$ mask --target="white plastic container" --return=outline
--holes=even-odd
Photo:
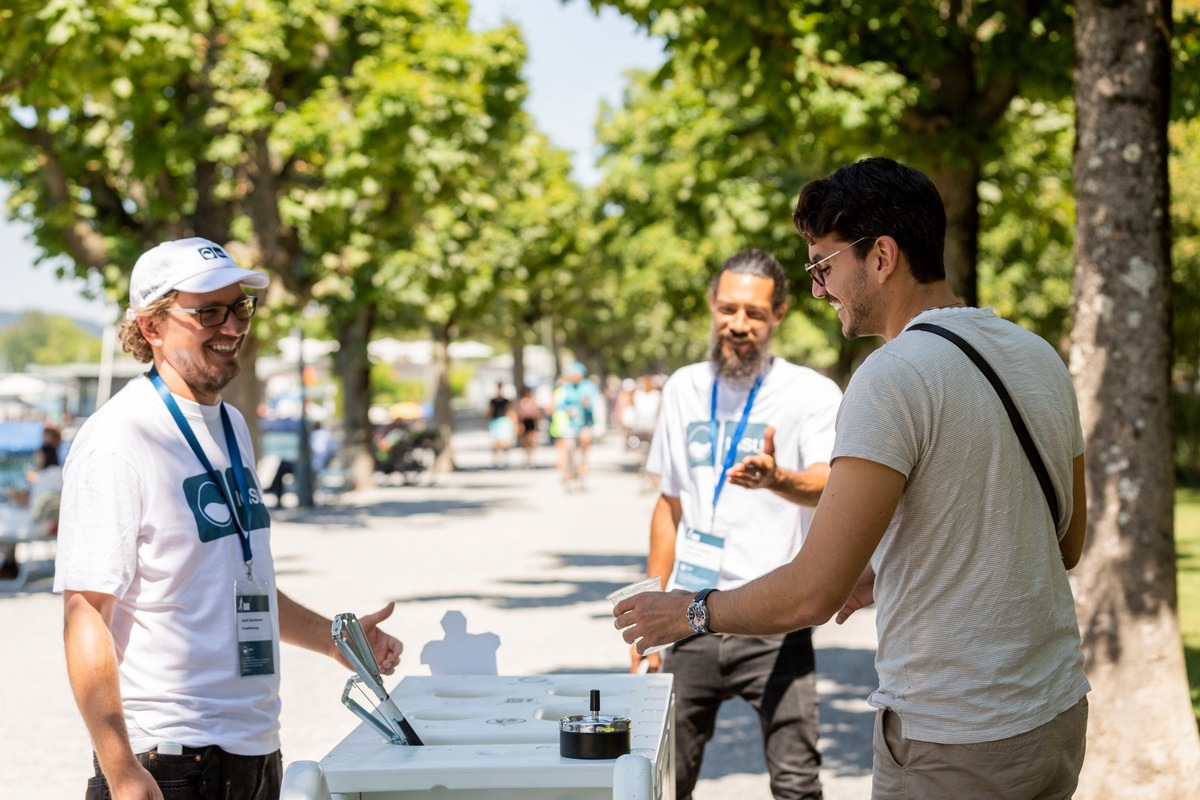
[[[661,592],[661,577],[651,577],[621,588],[609,594],[607,598],[614,607],[622,600],[628,597],[645,592]],[[652,647],[646,649],[643,655],[649,655],[661,652],[671,646],[671,643]],[[641,641],[641,636],[634,643]]]
[[[404,678],[390,693],[426,746],[411,747],[388,744],[372,727],[363,722],[319,762],[293,762],[285,770],[282,800],[412,800],[435,797],[439,800],[674,800],[673,676],[665,674],[626,675],[605,673],[533,676],[412,676]],[[591,689],[601,690],[605,711],[631,720],[631,753],[616,760],[581,760],[562,757],[558,749],[561,717],[587,713]]]

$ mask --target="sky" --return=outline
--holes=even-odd
[[[478,30],[493,27],[505,19],[512,19],[523,29],[528,52],[525,76],[529,90],[526,107],[538,125],[556,145],[572,153],[576,179],[589,186],[597,181],[593,127],[601,99],[618,106],[625,83],[624,74],[628,69],[654,69],[663,62],[662,45],[610,8],[597,16],[583,0],[473,0],[472,26]],[[115,317],[116,307],[101,300],[86,300],[82,295],[86,282],[57,280],[53,264],[33,265],[40,251],[28,241],[28,228],[0,217],[0,310],[19,311],[32,309],[65,314],[100,323]],[[0,204],[8,194],[0,185]]]

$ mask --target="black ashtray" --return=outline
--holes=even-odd
[[[560,721],[560,756],[577,759],[615,759],[630,752],[630,741],[631,721],[626,717],[599,714],[599,690],[591,690],[591,714],[564,716]]]

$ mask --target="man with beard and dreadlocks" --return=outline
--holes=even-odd
[[[663,589],[731,589],[789,562],[797,554],[827,477],[841,392],[833,382],[810,369],[792,364],[770,354],[772,334],[787,312],[787,279],[774,256],[750,248],[728,259],[713,280],[709,298],[713,320],[709,360],[680,369],[667,381],[646,470],[659,476],[661,494],[652,515],[647,575],[662,577]],[[697,636],[675,644],[662,656],[646,655],[650,671],[666,670],[676,676],[676,797],[690,799],[721,703],[739,695],[760,715],[772,791],[776,798],[820,798],[816,672],[810,628],[785,635],[762,637]],[[632,670],[638,671],[642,658],[634,647]]]

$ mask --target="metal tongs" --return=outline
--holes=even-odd
[[[336,647],[357,674],[348,679],[340,701],[360,718],[374,727],[388,739],[391,744],[399,745],[422,746],[422,741],[385,690],[375,657],[359,621],[352,612],[335,615],[332,625],[332,637]],[[356,683],[364,685],[377,697],[378,701],[373,713],[349,696]]]

